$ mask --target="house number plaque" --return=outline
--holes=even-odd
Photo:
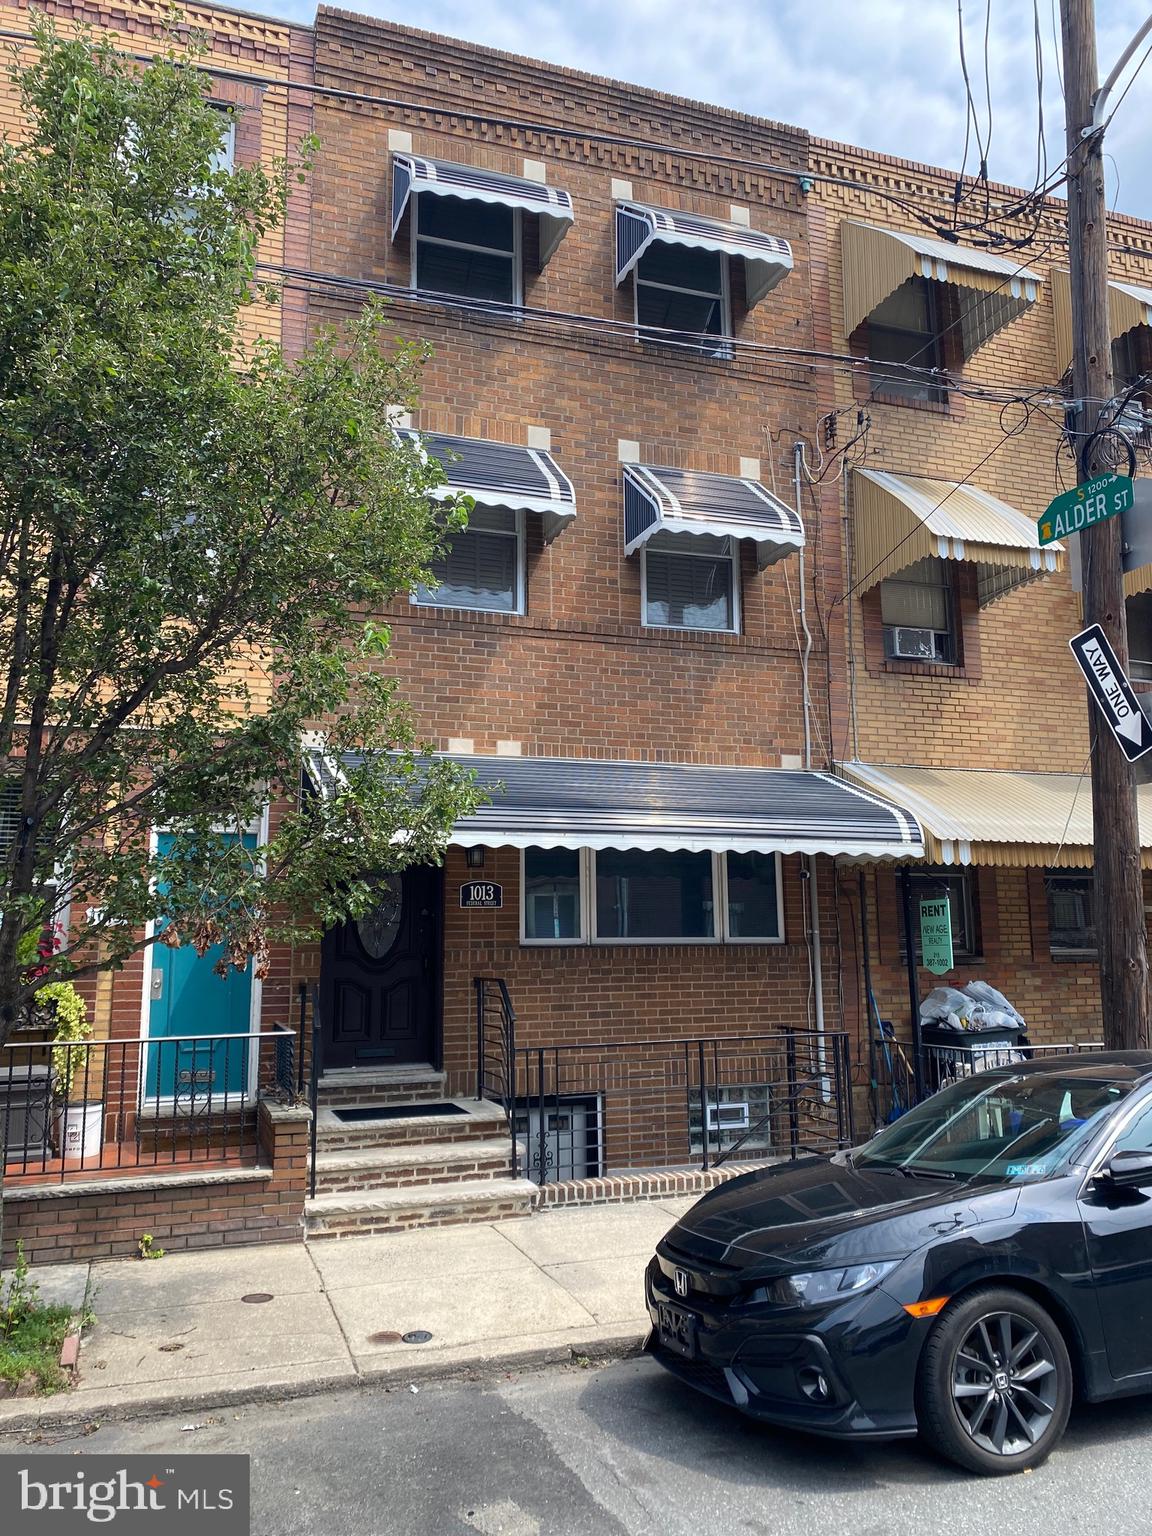
[[[484,909],[500,909],[503,905],[503,889],[501,884],[489,881],[474,881],[463,884],[460,888],[459,904],[461,908]]]

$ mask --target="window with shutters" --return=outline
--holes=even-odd
[[[734,539],[709,535],[657,533],[644,545],[642,563],[642,590],[643,622],[648,626],[735,632],[739,629],[738,544]]]
[[[516,614],[524,612],[523,513],[507,509],[476,506],[470,515],[467,528],[453,534],[447,552],[430,567],[436,584],[418,587],[414,600],[424,605]]]

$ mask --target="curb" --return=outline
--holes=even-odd
[[[568,1343],[533,1344],[530,1340],[491,1354],[480,1344],[446,1349],[438,1356],[395,1356],[366,1367],[319,1375],[305,1381],[261,1384],[238,1382],[206,1392],[184,1391],[165,1397],[143,1389],[138,1400],[120,1400],[102,1407],[98,1400],[86,1405],[75,1401],[42,1400],[42,1406],[6,1411],[8,1405],[0,1405],[0,1436],[46,1429],[66,1429],[107,1422],[154,1419],[171,1414],[189,1413],[262,1402],[286,1402],[328,1393],[423,1384],[481,1381],[511,1372],[530,1372],[556,1365],[603,1364],[640,1355],[650,1330],[645,1326],[621,1327]]]

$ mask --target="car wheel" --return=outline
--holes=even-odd
[[[1072,1402],[1072,1367],[1062,1334],[1050,1314],[1023,1292],[997,1287],[966,1295],[942,1312],[923,1350],[917,1381],[917,1412],[921,1434],[938,1452],[971,1471],[987,1475],[1004,1475],[1034,1467],[1045,1459],[1063,1435]]]

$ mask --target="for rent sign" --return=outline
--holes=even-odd
[[[953,969],[954,962],[950,902],[947,893],[937,896],[920,898],[920,917],[921,958],[923,966],[935,974],[941,975]]]

